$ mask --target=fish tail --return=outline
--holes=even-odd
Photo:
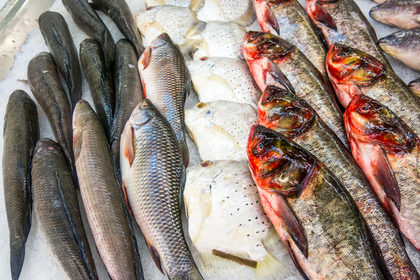
[[[18,280],[21,272],[24,260],[25,254],[25,241],[23,240],[11,240],[10,251],[10,266],[12,278],[12,280]]]

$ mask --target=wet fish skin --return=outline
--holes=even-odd
[[[90,90],[95,107],[97,113],[105,130],[107,137],[110,138],[113,120],[115,101],[113,80],[112,73],[107,70],[102,49],[99,43],[91,39],[86,39],[80,43],[80,57],[84,72],[89,85]]]
[[[374,7],[370,10],[369,15],[375,20],[384,24],[397,27],[404,29],[409,29],[416,28],[420,27],[420,0],[390,0]]]
[[[31,226],[31,178],[30,174],[32,157],[34,152],[35,144],[39,137],[38,116],[36,106],[27,93],[21,90],[16,90],[10,96],[7,104],[3,132],[3,155],[2,165],[4,194],[6,213],[9,230],[10,258],[11,279],[18,280],[23,265],[25,253],[25,245]]]
[[[50,139],[41,139],[36,144],[32,167],[32,188],[34,211],[37,218],[40,229],[50,248],[63,269],[71,279],[98,279],[94,263],[82,221],[79,208],[77,194],[71,176],[71,172],[66,159],[59,145]]]
[[[306,279],[384,279],[374,259],[373,251],[357,209],[350,197],[332,173],[317,159],[311,154],[279,133],[256,124],[251,129],[247,150],[251,172],[259,191],[263,207],[289,252],[297,267]]]
[[[289,91],[273,86],[267,86],[260,100],[258,113],[259,119],[259,124],[279,132],[296,143],[319,159],[337,177],[354,201],[367,225],[370,233],[379,250],[382,262],[392,279],[420,279],[416,269],[406,253],[405,248],[398,231],[395,227],[388,214],[379,202],[366,177],[353,158],[351,154],[337,137],[325,124],[307,103]]]
[[[82,93],[81,89],[82,85],[82,79],[79,60],[76,48],[66,22],[63,16],[57,12],[47,11],[40,16],[38,21],[41,32],[57,67],[65,80],[69,90],[72,109],[81,97]]]
[[[180,147],[170,124],[149,100],[145,99],[135,108],[124,130],[121,143],[121,166],[123,183],[128,202],[147,242],[154,261],[160,270],[164,270],[170,279],[203,280],[195,264],[184,237],[182,228],[180,202],[181,189],[185,170]]]
[[[410,89],[416,96],[420,98],[420,78],[415,80],[414,80],[409,83],[408,85]]]
[[[384,207],[389,211],[400,230],[419,251],[420,249],[420,203],[418,199],[420,192],[420,169],[419,165],[420,157],[420,138],[399,118],[387,107],[365,95],[355,96],[347,108],[343,116],[354,157],[365,173]]]
[[[181,148],[185,166],[187,166],[189,161],[189,154],[185,136],[184,107],[186,97],[192,90],[192,85],[191,78],[182,54],[178,47],[172,41],[166,33],[163,33],[155,39],[144,52],[140,58],[138,66],[143,86],[144,93],[144,97],[150,100],[167,120],[171,124]]]

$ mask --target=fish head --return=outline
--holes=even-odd
[[[78,101],[74,109],[73,114],[73,139],[75,140],[77,136],[81,133],[86,124],[87,123],[91,120],[92,114],[95,114],[93,110],[88,102],[84,100],[79,100],[81,101]]]
[[[156,107],[155,107],[149,99],[143,99],[137,106],[133,111],[129,119],[129,123],[134,130],[135,131],[142,128],[154,118],[156,117],[157,111]]]
[[[411,56],[407,55],[407,61],[405,61],[405,55],[411,53],[420,51],[420,29],[414,30],[404,30],[398,31],[380,39],[378,42],[380,47],[387,53],[394,57],[401,59],[405,63],[410,63]]]
[[[150,44],[144,51],[140,57],[138,64],[139,71],[141,72],[145,70],[150,64],[152,59],[152,54],[156,49],[174,46],[172,41],[167,33],[162,33],[153,40]]]
[[[316,163],[315,158],[287,140],[283,135],[279,133],[260,125],[254,125],[251,129],[247,146],[247,151],[250,169],[255,182],[260,188],[268,190],[287,196],[292,196],[299,195],[306,184],[306,180],[308,176],[313,170]]]
[[[414,28],[418,26],[418,22],[420,11],[420,5],[414,1],[388,1],[372,8],[369,13],[370,17],[378,21],[392,26],[396,26],[405,29],[409,29]]]
[[[283,134],[287,137],[295,137],[305,132],[313,122],[316,116],[316,114],[308,104],[291,92],[285,89],[274,86],[267,86],[262,95],[259,101],[258,108],[258,123],[266,127],[275,130]]]

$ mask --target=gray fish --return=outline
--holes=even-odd
[[[86,279],[98,279],[91,252],[81,218],[76,190],[73,183],[69,166],[63,153],[59,145],[49,139],[42,139],[37,142],[33,159],[32,170],[32,188],[34,211],[37,218],[40,229],[50,248],[63,269],[71,279],[85,280]]]
[[[82,78],[80,68],[79,60],[76,48],[66,22],[63,16],[56,12],[46,11],[39,18],[39,27],[56,65],[66,82],[69,89],[70,97],[73,109],[77,102],[81,97]]]
[[[3,139],[4,139],[2,167],[4,195],[6,212],[9,229],[10,257],[10,267],[13,280],[18,280],[23,265],[25,253],[25,245],[31,226],[31,178],[30,173],[32,157],[35,148],[35,144],[39,137],[38,115],[35,103],[31,99],[23,90],[17,90],[11,94],[6,108]]]
[[[415,80],[414,80],[410,82],[408,86],[409,86],[410,90],[418,97],[420,98],[420,78]]]
[[[369,13],[372,18],[377,21],[387,25],[398,27],[404,29],[410,29],[420,27],[420,0],[389,0],[385,2],[372,8]]]
[[[135,108],[124,130],[121,142],[121,164],[123,184],[129,204],[146,240],[155,263],[161,271],[166,273],[171,280],[199,280],[203,279],[195,264],[184,237],[182,228],[180,202],[181,190],[185,174],[181,150],[171,126],[168,122],[150,101],[145,99]]]

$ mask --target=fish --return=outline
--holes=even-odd
[[[275,85],[287,88],[306,101],[318,113],[321,118],[334,132],[347,147],[348,143],[342,120],[341,112],[336,101],[334,92],[327,80],[304,55],[297,47],[278,37],[269,33],[250,31],[245,36],[242,47],[242,52],[252,74],[262,93],[267,85]]]
[[[41,52],[30,60],[27,69],[27,73],[28,83],[32,92],[32,93],[46,115],[51,127],[56,140],[63,150],[72,171],[72,175],[76,183],[77,182],[77,178],[74,164],[72,134],[72,111],[71,106],[61,82],[58,72],[51,55],[46,52]]]
[[[255,15],[253,11],[253,5],[252,0],[196,0],[191,2],[190,7],[195,11],[199,20],[206,22],[212,21],[233,22],[243,26],[247,26],[254,22],[255,19]]]
[[[192,1],[190,0],[145,0],[145,2],[146,8],[150,8],[156,6],[165,5],[169,5],[173,6],[182,7],[188,8],[190,5]]]
[[[398,231],[387,213],[378,200],[376,195],[364,174],[350,153],[338,138],[326,125],[309,105],[290,91],[274,86],[267,86],[259,102],[258,119],[259,124],[283,134],[283,135],[297,144],[320,160],[337,178],[356,204],[379,252],[383,265],[392,279],[420,279],[416,269],[408,256]]]
[[[23,266],[25,255],[25,245],[31,226],[31,206],[32,202],[31,195],[31,164],[36,142],[39,138],[39,130],[37,109],[35,104],[26,92],[19,90],[15,90],[10,96],[7,104],[4,121],[3,134],[3,150],[2,161],[3,183],[4,195],[6,214],[9,230],[10,260],[11,280],[18,280]]]
[[[420,28],[420,0],[406,0],[402,1],[390,0],[383,3],[372,8],[369,13],[370,17],[379,22],[390,26],[397,27],[404,29]]]
[[[175,133],[177,139],[180,146],[185,166],[187,166],[189,161],[189,154],[185,136],[184,110],[184,106],[187,95],[192,91],[192,87],[191,78],[182,54],[180,50],[172,41],[166,33],[162,33],[150,44],[140,58],[138,65],[144,92],[144,97],[150,100],[171,125]]]
[[[71,171],[60,146],[50,139],[41,139],[36,144],[31,173],[34,210],[41,232],[58,262],[66,273],[71,279],[88,279],[93,280],[98,278],[86,234],[83,225],[76,190],[71,175]]]
[[[135,107],[140,103],[143,97],[143,91],[139,74],[136,68],[137,62],[137,56],[134,48],[126,39],[122,39],[117,42],[116,47],[114,69],[113,73],[114,79],[115,105],[115,109],[110,140],[112,158],[117,171],[119,170],[119,160],[120,138],[126,123]]]
[[[88,2],[87,0],[62,0],[63,4],[70,14],[73,20],[80,29],[93,39],[97,41],[101,44],[104,54],[106,64],[108,69],[112,66],[114,55],[115,45],[114,41],[110,32],[96,12]]]
[[[247,148],[250,169],[254,180],[258,188],[263,208],[289,252],[290,256],[301,273],[304,279],[384,279],[374,258],[374,254],[362,221],[356,207],[346,191],[333,174],[314,156],[279,133],[259,125],[251,127]]]
[[[69,92],[71,103],[73,108],[82,95],[82,79],[79,60],[76,47],[74,43],[67,24],[64,18],[60,13],[49,11],[42,13],[38,21],[41,32],[57,67],[62,76],[66,82]]]
[[[185,121],[189,134],[197,146],[200,157],[204,161],[233,160],[247,160],[246,150],[247,136],[252,125],[257,123],[257,114],[255,108],[247,104],[225,101],[214,101],[206,103],[198,103],[192,108],[185,110]]]
[[[80,43],[80,57],[84,73],[89,86],[90,90],[97,114],[100,119],[109,140],[111,133],[115,103],[114,89],[112,73],[106,67],[103,50],[101,46],[97,41],[87,38]]]
[[[420,98],[420,78],[417,79],[412,81],[411,81],[408,85],[410,89],[416,96]]]
[[[420,71],[420,62],[418,58],[420,57],[420,27],[415,29],[398,31],[380,39],[378,42],[382,50],[396,59],[402,62],[409,67],[416,71]],[[420,4],[419,7],[420,10]],[[420,20],[420,14],[419,17]]]
[[[76,165],[83,204],[86,210],[87,217],[98,251],[111,279],[144,279],[135,255],[135,247],[132,237],[129,222],[126,213],[120,187],[115,174],[107,139],[100,121],[96,114],[86,101],[82,100],[77,103],[73,116],[73,136]]]
[[[383,206],[389,211],[400,230],[419,251],[420,249],[420,202],[418,198],[420,194],[420,138],[395,114],[390,109],[379,102],[365,95],[354,96],[343,116],[351,147],[353,156],[365,173]]]
[[[138,58],[144,50],[144,48],[141,35],[138,29],[133,15],[130,9],[125,0],[93,0],[92,3],[95,8],[102,11],[110,17],[117,26],[121,32],[125,35],[126,39],[135,47]]]
[[[388,71],[388,68],[377,59],[360,50],[339,44],[335,44],[330,47],[326,62],[328,74],[341,104],[346,107],[355,96],[363,94],[374,99],[384,105],[388,107],[394,112],[409,126],[414,130],[417,135],[420,131],[420,100],[414,95],[403,81],[392,71]]]
[[[182,153],[175,134],[170,124],[148,99],[144,99],[133,111],[124,129],[121,142],[120,157],[123,187],[127,198],[127,202],[145,238],[151,254],[158,268],[167,275],[169,279],[177,279],[196,280],[203,279],[194,261],[183,234],[181,217],[180,200],[181,190],[185,174]]]
[[[315,26],[303,8],[297,0],[280,1],[276,0],[253,0],[259,24],[263,32],[269,33],[278,36],[287,41],[291,44],[296,46],[306,57],[310,59],[314,66],[326,77],[325,64],[325,60],[326,50]]]
[[[222,100],[247,104],[251,105],[256,109],[259,98],[261,94],[249,71],[247,64],[242,60],[233,58],[219,57],[211,57],[203,60],[193,60],[187,61],[187,66],[190,73],[194,89],[198,96],[200,101],[205,103],[215,101]]]
[[[382,3],[383,3],[390,0],[371,0],[379,4]]]

